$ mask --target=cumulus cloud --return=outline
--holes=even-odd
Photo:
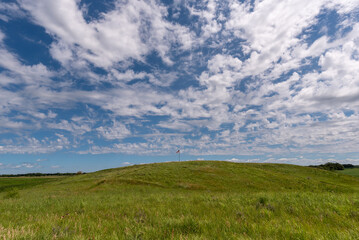
[[[57,123],[48,123],[48,127],[54,129],[59,129],[68,131],[75,135],[81,135],[87,132],[91,131],[91,126],[83,121],[82,120],[80,124],[78,124],[75,122],[70,122],[66,120],[62,120],[61,122]]]
[[[272,0],[245,2],[231,1],[178,2],[168,5],[155,1],[115,1],[114,7],[96,17],[88,16],[89,12],[80,7],[80,1],[66,0],[53,1],[47,0],[32,1],[22,0],[17,4],[0,4],[0,19],[9,22],[13,11],[25,11],[27,15],[19,16],[31,19],[32,23],[43,27],[52,41],[47,45],[50,56],[60,64],[57,68],[45,61],[32,65],[25,64],[21,55],[6,45],[7,34],[0,31],[0,115],[2,132],[8,132],[12,129],[44,129],[65,134],[41,141],[29,137],[17,144],[24,147],[18,150],[15,143],[10,143],[0,148],[0,152],[28,153],[56,151],[69,148],[86,139],[91,143],[77,152],[94,154],[109,153],[164,155],[173,153],[173,149],[180,145],[190,155],[267,154],[274,153],[357,152],[359,143],[356,137],[359,101],[359,24],[355,14],[358,10],[359,0],[342,1],[336,0],[305,1],[301,0],[284,1]],[[304,159],[287,159],[278,160],[284,162],[300,162]],[[136,137],[136,142],[125,142],[129,136]],[[330,22],[325,20],[334,15]],[[230,161],[243,161],[235,158]]]
[[[108,127],[104,127],[102,126],[98,128],[97,129],[97,130],[104,138],[109,140],[120,139],[124,138],[130,135],[131,133],[131,131],[123,124],[116,122],[114,122],[112,126]]]
[[[52,56],[63,64],[68,66],[68,63],[85,64],[84,60],[100,67],[107,68],[119,62],[131,59],[144,60],[145,55],[154,50],[158,52],[164,62],[171,64],[173,63],[169,55],[169,51],[172,43],[180,43],[185,50],[191,46],[191,34],[188,29],[180,25],[168,22],[164,19],[167,14],[167,9],[153,1],[121,2],[116,3],[113,10],[102,14],[100,18],[87,22],[84,18],[84,13],[78,6],[76,1],[68,0],[54,1],[44,0],[35,2],[26,0],[22,0],[20,3],[22,7],[32,14],[33,19],[36,23],[45,27],[49,34],[53,35],[57,40],[51,47]]]
[[[47,137],[42,139],[31,137],[25,137],[21,139],[12,140],[11,142],[0,145],[0,153],[26,154],[43,153],[50,153],[70,148],[70,141],[63,135],[59,134],[55,134],[55,136],[52,140]]]
[[[15,54],[8,50],[3,42],[5,38],[5,34],[0,31],[0,67],[8,71],[2,71],[0,76],[2,81],[0,82],[0,86],[6,86],[10,84],[22,84],[41,86],[42,84],[47,85],[51,82],[50,78],[55,75],[45,66],[41,63],[34,65],[26,65],[22,64],[19,57]]]

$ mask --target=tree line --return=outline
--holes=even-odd
[[[327,163],[319,165],[310,165],[309,167],[319,168],[321,169],[333,171],[336,170],[341,170],[353,168],[359,167],[359,166],[354,165],[350,164],[342,164],[334,162],[327,162]]]
[[[35,173],[17,174],[0,174],[0,177],[33,177],[50,176],[69,176],[74,175],[85,174],[85,172],[79,171],[75,173]]]

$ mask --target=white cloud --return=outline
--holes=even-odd
[[[131,131],[123,124],[115,121],[112,126],[106,127],[102,126],[97,128],[97,130],[100,134],[100,135],[106,139],[111,140],[119,140],[127,137],[131,135]]]
[[[0,20],[7,22],[11,19],[14,18],[24,17],[25,16],[24,12],[20,9],[17,3],[12,3],[0,2]]]
[[[150,76],[150,75],[144,72],[135,73],[133,70],[128,70],[122,73],[115,69],[112,69],[111,72],[114,78],[118,81],[123,81],[128,82],[134,79],[143,79],[146,77]]]
[[[22,164],[20,164],[13,167],[15,168],[34,168],[36,165],[29,163],[24,163]]]
[[[245,62],[242,70],[244,75],[257,75],[272,67],[274,63],[281,57],[285,57],[286,53],[289,49],[297,44],[301,40],[297,37],[304,29],[314,23],[316,17],[325,3],[324,1],[286,1],[268,0],[255,3],[254,11],[252,13],[249,3],[241,3],[233,2],[231,6],[231,17],[226,24],[226,29],[233,32],[238,37],[247,41],[245,45],[251,49],[246,52],[251,52],[249,59]]]
[[[356,9],[358,12],[359,1],[357,0],[348,0],[344,1],[338,0],[332,0],[334,1],[329,1],[328,6],[327,4],[328,7],[337,9],[338,13],[343,14],[351,12]]]
[[[48,161],[48,159],[37,159],[36,162],[39,162]]]
[[[6,86],[10,84],[19,84],[24,83],[30,85],[34,85],[38,86],[42,84],[43,85],[49,85],[51,81],[50,82],[50,77],[55,75],[50,71],[41,63],[34,65],[28,66],[30,65],[24,65],[19,61],[19,57],[12,53],[7,50],[2,42],[0,40],[0,67],[7,69],[10,72],[2,72],[0,76],[2,80],[0,83],[0,86]],[[5,37],[4,33],[2,37],[0,34],[0,39]]]
[[[100,67],[107,68],[119,62],[131,59],[143,60],[144,55],[155,49],[164,61],[169,64],[173,63],[169,55],[169,51],[172,43],[179,42],[185,50],[191,47],[191,34],[185,27],[167,22],[163,19],[167,14],[167,10],[153,1],[148,2],[144,1],[140,1],[123,3],[115,3],[116,7],[111,11],[102,14],[100,18],[91,21],[87,23],[84,18],[83,13],[79,8],[76,1],[68,0],[62,0],[54,2],[47,0],[36,1],[22,0],[20,2],[22,7],[31,13],[36,23],[45,27],[49,34],[54,35],[58,41],[52,45],[51,53],[55,59],[59,60],[62,64],[75,63],[80,62],[81,66],[85,64],[84,60],[92,63]]]
[[[27,169],[38,168],[41,166],[37,163],[33,164],[32,163],[28,163],[24,162],[26,163],[12,164],[0,164],[0,168],[3,169],[25,169],[23,168]]]
[[[81,135],[91,131],[92,130],[91,126],[88,122],[84,121],[82,121],[79,123],[74,122],[70,122],[66,120],[61,120],[61,122],[57,123],[48,123],[47,126],[48,128],[65,130],[70,132],[75,135]]]
[[[0,148],[0,153],[5,154],[3,153],[22,154],[47,153],[55,152],[61,150],[66,149],[70,147],[70,141],[64,136],[60,134],[54,134],[57,136],[51,140],[49,138],[39,139],[32,137],[24,137],[21,139],[16,140],[16,142],[12,141],[12,143],[7,144],[3,144]]]
[[[315,1],[303,0],[283,1],[275,0],[255,1],[252,5],[247,2],[222,2],[209,0],[188,8],[193,16],[198,16],[198,22],[188,27],[166,20],[168,9],[156,1],[116,2],[114,9],[100,15],[97,19],[85,20],[86,12],[79,8],[79,1],[22,0],[19,5],[32,15],[33,22],[44,27],[54,40],[49,48],[51,56],[61,62],[62,67],[56,74],[44,63],[26,66],[18,55],[4,45],[5,34],[0,31],[0,66],[5,69],[0,74],[0,118],[3,131],[39,128],[66,130],[69,135],[77,137],[87,134],[97,135],[107,140],[120,140],[115,144],[102,147],[94,146],[86,152],[95,153],[117,152],[131,154],[169,154],[173,152],[173,146],[182,145],[190,155],[275,153],[296,150],[304,152],[357,151],[358,142],[356,138],[359,101],[358,67],[359,63],[359,26],[350,14],[357,12],[358,1]],[[28,153],[54,151],[69,147],[70,143],[67,137],[58,135],[56,140],[35,141],[30,138],[19,144],[22,148],[16,148],[16,144],[3,145],[0,152]],[[71,112],[77,105],[95,105],[108,119],[126,119],[122,122],[114,120],[112,126],[104,122],[95,116],[93,120],[79,115],[66,120],[52,108]],[[311,32],[318,23],[318,15],[332,10],[339,14],[338,34],[330,37],[324,27],[317,39],[309,40]],[[119,141],[135,133],[130,130],[141,125],[141,121],[150,121],[154,115],[164,117],[145,128],[150,134],[136,133],[144,142],[124,143]],[[160,70],[145,58],[152,53],[157,53],[167,65],[166,69]],[[82,79],[90,90],[75,89],[78,77]],[[130,69],[134,61],[139,61],[147,67],[139,70]],[[103,68],[105,75],[95,73],[92,65]],[[14,84],[22,87],[14,90],[8,88]],[[11,111],[18,111],[15,117],[9,117]],[[345,115],[344,110],[353,111],[351,116]],[[343,29],[347,29],[345,34],[339,34]],[[230,15],[224,14],[226,7]]]

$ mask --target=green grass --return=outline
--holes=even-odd
[[[8,197],[6,191],[0,193],[0,236],[6,239],[359,239],[359,178],[313,168],[274,164],[245,164],[209,161],[160,163],[105,170],[90,174],[59,178],[55,181],[19,189],[15,197]]]
[[[0,192],[3,192],[12,189],[24,189],[43,184],[49,182],[55,181],[61,178],[62,177],[1,177],[0,180]]]
[[[359,169],[357,166],[356,168],[348,169],[341,170],[340,173],[342,173],[348,175],[359,177]]]

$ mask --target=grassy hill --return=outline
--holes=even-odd
[[[8,239],[197,239],[359,239],[357,227],[359,223],[359,178],[313,168],[278,164],[246,164],[212,161],[193,161],[189,162],[176,162],[141,165],[105,170],[83,175],[59,178],[54,181],[30,185],[21,189],[3,188],[0,194],[0,235]],[[2,182],[0,178],[0,192]]]
[[[217,161],[191,161],[187,162],[174,162],[139,165],[114,169],[108,169],[74,178],[70,178],[65,181],[70,183],[74,181],[78,183],[82,181],[86,184],[92,182],[96,184],[92,187],[99,189],[105,185],[147,185],[155,187],[178,189],[219,191],[232,192],[250,192],[269,191],[273,192],[294,190],[301,191],[320,191],[351,192],[359,190],[359,179],[344,176],[338,173],[311,168],[284,164],[233,163]]]

